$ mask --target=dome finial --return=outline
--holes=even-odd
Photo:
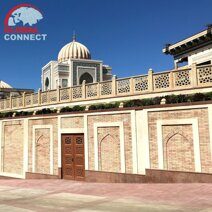
[[[73,34],[73,38],[72,36],[74,42],[75,40],[76,42],[76,34],[74,29]]]

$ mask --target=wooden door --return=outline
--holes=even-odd
[[[84,163],[84,135],[82,134],[66,134],[62,135],[62,178],[66,179],[75,180],[84,180],[85,176]]]

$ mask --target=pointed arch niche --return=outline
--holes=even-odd
[[[169,150],[168,149],[170,155],[171,154],[173,146],[176,145],[175,141],[179,142],[180,143],[185,142],[186,146],[188,149],[192,142],[193,148],[192,153],[188,154],[193,154],[194,162],[194,171],[197,172],[201,172],[200,148],[199,140],[199,136],[198,119],[196,118],[192,118],[190,119],[182,119],[162,120],[158,120],[157,123],[157,132],[158,160],[158,168],[161,169],[166,169],[167,165],[166,164],[166,156],[164,156],[164,149],[166,146],[164,148],[163,128],[163,126],[175,126],[179,125],[183,127],[189,125],[191,126],[190,133],[192,138],[188,138],[187,132],[183,131],[186,133],[182,133],[182,130],[178,130],[173,132],[170,132],[169,137],[167,137],[167,142],[166,140]],[[171,158],[171,161],[169,165],[173,165],[173,161]],[[171,144],[170,146],[168,145]]]
[[[113,172],[121,172],[120,159],[120,144],[119,127],[114,126],[112,127],[102,127],[98,128],[98,145],[99,169],[100,171]]]
[[[193,139],[193,135],[190,135],[189,132],[192,133],[192,125],[174,125],[170,126],[163,126],[163,134],[166,135],[163,141],[164,152],[163,150],[164,158],[164,168],[168,170],[179,171],[190,171],[194,172],[195,171],[194,164],[194,158]],[[171,133],[167,134],[167,131]]]
[[[107,122],[103,123],[95,123],[94,126],[94,150],[95,160],[94,158],[95,168],[94,166],[95,171],[103,171],[118,172],[125,173],[125,158],[124,137],[124,131],[123,122],[116,122],[110,123]]]

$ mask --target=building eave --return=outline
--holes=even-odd
[[[207,45],[212,42],[212,29],[210,28],[208,28],[208,29],[194,35],[181,41],[174,44],[168,45],[163,49],[163,53],[172,55],[177,56],[175,55],[183,54],[186,52],[193,51],[194,48],[198,48],[201,46]]]

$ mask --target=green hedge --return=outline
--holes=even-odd
[[[31,111],[19,111],[15,112],[16,114],[15,113],[16,118],[18,116],[24,116],[33,115],[33,112]]]
[[[152,98],[142,99],[131,100],[124,102],[124,107],[133,107],[146,106],[155,105],[159,105],[162,99],[165,98],[166,100],[166,104],[170,104],[183,103],[190,102],[207,101],[212,100],[212,92],[207,92],[209,93],[200,93],[185,95],[170,95],[159,97]]]
[[[0,118],[4,118],[11,117],[13,116],[13,112],[7,112],[5,113],[0,113]]]
[[[36,111],[36,115],[38,115],[42,114],[43,115],[44,114],[48,114],[55,113],[58,111],[56,109],[52,109],[54,110],[47,108],[46,108]]]
[[[108,109],[115,108],[119,108],[120,102],[115,102],[117,103],[111,103],[101,104],[91,105],[89,106],[89,110],[97,110]]]
[[[78,106],[70,107],[65,107],[60,110],[61,113],[68,112],[83,111],[84,111],[86,107],[85,106],[81,106],[77,105]]]

